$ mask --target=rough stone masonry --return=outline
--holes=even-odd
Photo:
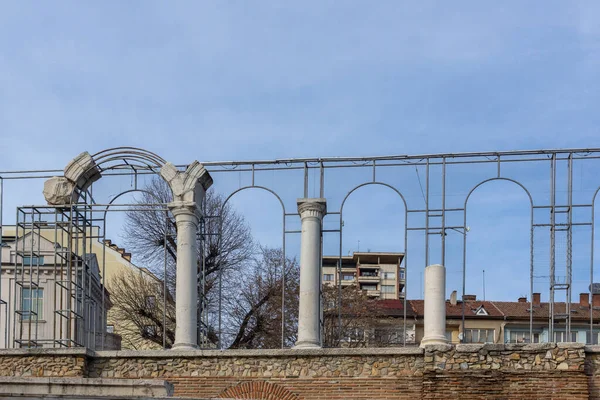
[[[142,351],[94,352],[83,349],[22,349],[0,350],[0,377],[76,377],[112,379],[163,379],[173,384],[175,396],[209,398],[296,399],[462,399],[600,399],[600,347],[573,343],[546,344],[439,345],[423,348],[254,350],[202,351]]]

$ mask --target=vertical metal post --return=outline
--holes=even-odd
[[[324,198],[325,194],[324,193],[325,186],[324,167],[323,162],[320,162],[320,198]]]
[[[343,204],[340,209],[339,230],[339,249],[338,272],[338,290],[337,297],[338,299],[337,304],[338,318],[337,341],[339,342],[341,341],[342,333],[342,321],[341,312],[342,290],[342,253],[343,249],[342,245],[343,235],[343,224],[344,226],[343,217]]]
[[[556,155],[552,154],[551,164],[550,201],[550,270],[550,288],[549,311],[549,342],[554,341],[554,307],[555,283],[555,226],[556,220],[555,220],[556,184]]]
[[[286,316],[285,307],[286,281],[286,265],[287,261],[286,254],[286,220],[285,209],[282,209],[282,269],[281,285],[282,285],[281,293],[282,297],[281,316],[281,348],[283,349],[285,346],[285,320]]]
[[[309,182],[308,169],[308,165],[305,161],[304,166],[304,198],[308,198],[308,186]]]
[[[442,161],[442,200],[441,223],[441,264],[445,266],[445,261],[446,243],[445,239],[446,235],[445,227],[446,197],[446,158],[444,157]]]
[[[467,237],[466,232],[463,235],[463,243],[462,266],[462,289],[461,312],[461,328],[462,338],[459,342],[464,342],[465,338],[465,305],[466,283],[466,255]],[[465,201],[465,206],[463,212],[463,227],[467,227],[467,205]]]
[[[594,344],[593,317],[593,293],[594,271],[594,260],[595,222],[595,200],[598,192],[597,190],[592,199],[591,210],[591,230],[590,253],[590,264],[589,277],[590,281],[589,290],[589,313],[590,323],[589,321],[590,343],[587,344]]]
[[[530,342],[533,343],[533,303],[534,281],[534,228],[534,212],[533,203],[531,203],[530,214],[530,288],[529,301],[530,305],[529,322]]]
[[[570,153],[568,159],[568,194],[567,233],[567,252],[566,256],[567,282],[566,311],[567,316],[566,325],[567,340],[570,340],[571,336],[571,308],[572,294],[571,290],[572,282],[572,196],[572,176],[573,164],[572,153]]]
[[[430,161],[427,157],[426,166],[426,196],[425,205],[426,209],[425,212],[426,216],[425,227],[425,268],[429,265],[429,214],[430,213],[429,208],[429,191],[430,169]]]
[[[163,345],[163,349],[166,349],[166,324],[167,302],[167,237],[169,229],[169,219],[168,210],[165,210],[165,222],[164,226],[163,249]]]

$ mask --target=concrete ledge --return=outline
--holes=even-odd
[[[0,356],[42,356],[46,355],[51,356],[82,356],[91,357],[94,355],[94,351],[86,348],[31,348],[29,349],[0,349]]]
[[[168,397],[173,395],[173,385],[163,380],[133,379],[71,378],[40,378],[0,377],[0,395],[7,396],[70,396],[80,396],[86,398],[90,396],[104,397],[108,396],[129,397]]]
[[[98,351],[93,353],[95,358],[179,358],[212,357],[284,357],[315,356],[319,357],[326,356],[345,356],[396,355],[401,356],[422,355],[425,351],[417,347],[394,348],[390,347],[388,348],[367,348],[345,349],[341,348],[321,349],[279,349],[257,350],[178,350],[155,350],[133,351],[129,350],[125,351]]]
[[[584,346],[585,353],[595,354],[600,353],[600,345],[588,345]]]

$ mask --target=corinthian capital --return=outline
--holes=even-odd
[[[195,202],[199,204],[202,200],[206,191],[213,183],[211,176],[205,168],[198,161],[194,161],[187,168],[185,172],[179,171],[172,163],[167,163],[160,169],[160,174],[166,181],[169,185],[173,193],[173,197],[174,202],[180,201],[185,202]]]
[[[322,198],[302,198],[297,200],[298,209],[301,219],[308,218],[315,218],[322,219],[326,213],[326,199]]]

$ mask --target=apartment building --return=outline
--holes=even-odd
[[[405,253],[379,252],[354,252],[352,256],[323,256],[322,280],[324,285],[338,285],[339,281],[342,287],[355,285],[365,292],[370,297],[383,300],[403,299],[405,294],[405,269],[402,265]],[[340,260],[341,262],[341,283],[340,280]]]

